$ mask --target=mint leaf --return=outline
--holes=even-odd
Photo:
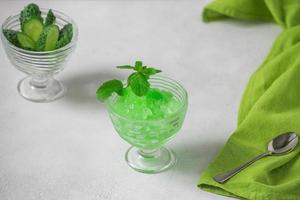
[[[124,69],[131,69],[135,71],[128,77],[127,82],[127,87],[130,87],[133,92],[136,96],[143,96],[147,94],[149,90],[150,86],[149,80],[150,76],[154,75],[161,72],[162,71],[151,67],[144,66],[142,61],[136,61],[134,66],[128,65],[117,66],[117,68]],[[96,93],[98,100],[102,101],[103,102],[108,98],[115,92],[122,97],[123,93],[123,87],[124,87],[121,81],[117,80],[111,80],[102,84],[99,88]]]
[[[139,72],[141,72],[143,69],[143,65],[142,61],[136,61],[135,64],[135,70]]]
[[[147,76],[150,76],[161,72],[162,71],[154,68],[146,68],[144,69],[143,69],[142,73]]]
[[[104,83],[99,87],[96,93],[96,95],[98,100],[103,102],[108,98],[115,92],[119,95],[123,95],[123,83],[121,81],[114,79],[115,80],[111,80]]]
[[[148,91],[150,87],[150,83],[148,81],[147,77],[141,73],[137,72],[129,76],[128,80],[128,84],[131,88],[134,93],[138,96],[144,96]]]
[[[117,66],[117,68],[122,69],[136,69],[132,66],[128,65],[124,65],[122,66]]]

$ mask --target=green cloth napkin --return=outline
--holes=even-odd
[[[243,20],[256,20],[273,21],[281,26],[283,30],[274,43],[272,48],[264,62],[251,77],[242,99],[240,106],[238,120],[238,126],[236,130],[229,139],[224,147],[214,160],[205,171],[200,180],[198,186],[202,189],[210,192],[242,199],[269,200],[300,200],[300,169],[299,146],[292,152],[286,155],[263,158],[244,170],[224,184],[219,184],[211,178],[218,174],[231,169],[265,151],[267,145],[270,140],[281,133],[292,131],[300,133],[300,13],[300,0],[216,0],[205,8],[203,12],[203,18],[205,22],[223,19],[231,17]]]

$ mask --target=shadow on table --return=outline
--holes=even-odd
[[[179,144],[172,147],[172,148],[175,152],[177,157],[177,163],[172,170],[173,170],[180,173],[187,174],[188,176],[195,177],[195,175],[198,179],[210,162],[212,162],[215,157],[220,150],[223,146],[225,142],[219,141],[205,141],[205,139],[204,138],[201,142],[195,143],[200,140],[195,141],[191,141],[191,143],[185,144]]]
[[[105,81],[112,79],[123,79],[116,73],[114,73],[110,71],[106,71],[100,70],[98,71],[85,73],[76,75],[70,78],[66,78],[63,82],[67,86],[68,90],[66,95],[63,100],[69,103],[81,105],[87,105],[94,106],[98,108],[102,105],[103,106],[96,98],[96,92],[100,84],[104,82]]]

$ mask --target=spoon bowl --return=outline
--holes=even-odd
[[[298,142],[298,137],[296,133],[294,132],[288,132],[278,136],[271,141],[269,143],[268,147],[268,151],[273,155],[278,155],[288,153],[294,149],[297,146]]]

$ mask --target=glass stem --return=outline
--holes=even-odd
[[[50,75],[48,74],[32,74],[31,77],[32,77],[30,81],[31,86],[37,88],[46,88],[49,83],[49,81]]]
[[[157,149],[139,149],[139,151],[138,151],[140,155],[141,156],[145,158],[154,158],[160,156],[160,150],[159,148]]]

